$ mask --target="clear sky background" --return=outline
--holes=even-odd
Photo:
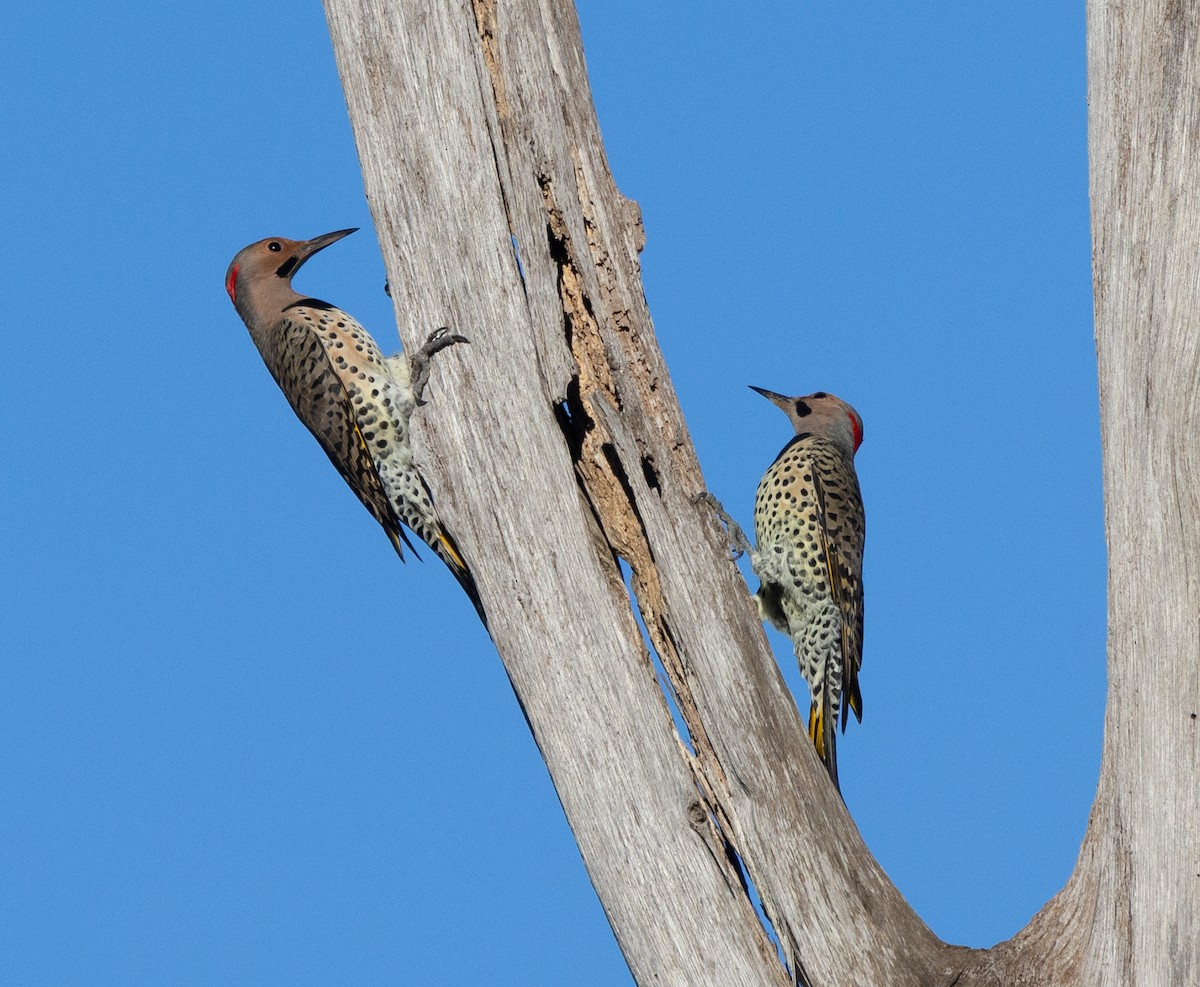
[[[297,285],[356,314],[389,351],[397,346],[392,313],[320,4],[109,4],[15,5],[6,16],[0,211],[8,371],[0,388],[4,588],[0,603],[0,984],[629,984],[630,980],[495,652],[448,574],[435,564],[399,566],[386,539],[287,408],[222,290],[227,262],[248,241],[364,227],[306,267]],[[1087,216],[1084,3],[688,4],[586,0],[580,11],[595,100],[616,181],[644,210],[644,287],[710,488],[747,524],[757,479],[790,434],[786,420],[746,384],[797,394],[829,389],[855,404],[867,423],[858,466],[868,513],[864,718],[840,744],[843,791],[869,846],[921,916],[947,941],[985,946],[1013,935],[1061,886],[1073,867],[1097,780],[1104,697],[1105,570]],[[770,635],[792,687],[802,690],[787,641]]]

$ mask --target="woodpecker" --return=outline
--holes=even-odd
[[[751,552],[751,565],[762,583],[755,597],[761,616],[790,637],[801,671],[811,690],[809,735],[833,782],[838,787],[835,729],[840,711],[842,732],[847,725],[847,706],[861,723],[862,703],[858,679],[862,656],[863,616],[862,560],[865,534],[865,518],[853,458],[863,439],[863,420],[851,405],[824,391],[794,398],[752,387],[787,414],[796,432],[763,476],[757,490],[754,512],[757,549]]]
[[[409,439],[409,422],[427,380],[429,359],[439,350],[466,339],[441,329],[433,334],[411,362],[402,354],[385,358],[371,335],[350,315],[328,303],[295,292],[291,278],[317,252],[357,230],[348,228],[301,242],[280,237],[267,238],[243,248],[231,262],[226,275],[226,289],[269,370],[300,420],[311,432],[348,485],[382,527],[402,561],[404,545],[417,554],[402,525],[416,533],[445,563],[484,618],[476,586],[457,546],[438,516],[431,494],[414,461]]]

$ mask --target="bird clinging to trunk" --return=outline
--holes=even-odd
[[[404,544],[415,551],[403,528],[414,531],[445,563],[484,617],[476,586],[459,549],[441,522],[428,487],[415,464],[409,440],[409,420],[420,399],[432,354],[465,338],[440,330],[432,335],[410,364],[405,354],[385,358],[373,338],[355,319],[333,305],[295,292],[291,278],[312,255],[356,230],[346,229],[301,242],[280,237],[267,238],[243,248],[232,260],[226,275],[226,289],[269,370],[300,419],[312,434],[350,487],[382,527],[402,560]]]
[[[764,474],[757,489],[754,512],[757,547],[752,546],[743,531],[711,493],[703,493],[697,500],[711,505],[728,529],[732,549],[747,553],[762,584],[754,597],[761,617],[788,635],[811,694],[809,735],[834,784],[839,787],[835,730],[840,711],[843,732],[851,709],[861,722],[862,704],[858,675],[862,657],[863,597],[861,573],[866,521],[853,460],[863,437],[862,419],[850,405],[825,391],[795,398],[753,387],[787,414],[796,432]]]
[[[850,405],[833,395],[820,391],[801,397],[788,397],[759,388],[753,388],[786,413],[796,432],[762,477],[757,491],[754,510],[757,550],[751,554],[752,565],[762,584],[756,596],[761,615],[792,639],[794,651],[811,692],[809,734],[833,781],[838,784],[835,729],[840,711],[843,732],[848,719],[847,706],[861,722],[862,704],[858,675],[862,657],[863,613],[862,561],[866,522],[853,458],[863,439],[862,419]]]

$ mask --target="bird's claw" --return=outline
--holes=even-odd
[[[459,343],[469,343],[469,339],[461,334],[451,333],[448,326],[443,326],[431,332],[418,354],[427,357],[449,346]]]
[[[705,504],[711,508],[726,528],[731,556],[734,562],[744,554],[753,552],[753,548],[743,529],[727,512],[719,500],[711,492],[705,491],[695,497],[696,504]]]
[[[422,398],[423,391],[428,383],[432,357],[442,350],[459,343],[469,343],[468,338],[460,334],[451,333],[448,326],[443,326],[431,333],[422,346],[413,356],[410,362],[413,397],[416,405],[421,406],[425,404]]]

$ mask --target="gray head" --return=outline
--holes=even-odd
[[[834,442],[851,458],[863,440],[863,425],[861,417],[854,408],[834,395],[821,391],[798,397],[789,397],[751,385],[751,389],[764,396],[787,414],[797,434],[808,433],[828,438]]]
[[[306,241],[296,241],[280,237],[268,238],[244,247],[232,260],[226,275],[226,289],[238,312],[251,330],[268,328],[277,321],[285,308],[302,297],[292,288],[291,279],[308,259],[325,247],[354,232],[357,227],[325,234]]]

